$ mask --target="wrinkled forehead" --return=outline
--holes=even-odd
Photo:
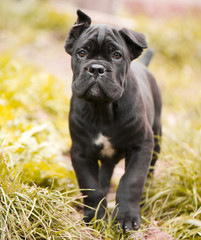
[[[101,46],[107,42],[110,42],[115,43],[120,45],[124,45],[124,42],[119,33],[119,30],[110,26],[106,25],[94,25],[85,30],[80,39],[80,42],[91,41],[95,42],[99,45],[97,46]]]

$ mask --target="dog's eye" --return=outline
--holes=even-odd
[[[79,57],[83,58],[84,56],[85,58],[86,52],[85,50],[82,50],[77,53]]]
[[[118,52],[114,52],[113,56],[115,59],[119,59],[123,56]]]

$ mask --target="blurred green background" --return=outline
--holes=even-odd
[[[146,35],[149,46],[155,50],[155,55],[150,65],[150,69],[154,74],[161,88],[164,102],[163,113],[163,138],[162,149],[152,183],[147,182],[143,202],[143,227],[144,231],[153,223],[167,232],[176,239],[201,239],[201,233],[201,122],[201,19],[198,7],[189,11],[184,7],[177,8],[176,12],[170,7],[161,8],[159,1],[150,8],[150,3],[143,1],[140,5],[135,1],[106,1],[103,9],[94,1],[93,5],[88,1],[15,0],[0,1],[0,144],[0,211],[0,239],[71,239],[119,239],[125,239],[120,235],[114,237],[116,233],[102,225],[105,230],[99,229],[87,236],[92,229],[83,230],[84,226],[80,215],[77,219],[80,238],[76,235],[78,230],[70,221],[72,210],[58,207],[58,212],[51,215],[52,208],[47,212],[43,212],[44,205],[39,205],[37,199],[39,194],[48,205],[53,202],[61,207],[61,199],[59,194],[70,193],[62,197],[63,205],[78,206],[80,201],[75,200],[79,194],[71,191],[78,188],[73,170],[70,162],[69,151],[71,143],[68,127],[68,117],[72,75],[70,67],[70,57],[65,52],[63,47],[69,29],[76,19],[76,7],[91,7],[85,11],[92,17],[92,22],[97,23],[107,22],[120,27],[127,26]],[[69,219],[62,215],[70,225],[64,227],[59,220],[51,225],[50,221],[56,218],[54,214],[60,214],[68,210]],[[118,174],[117,170],[113,183],[113,188],[117,186]],[[29,207],[26,202],[31,202]]]

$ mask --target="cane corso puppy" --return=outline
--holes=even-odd
[[[160,149],[157,136],[161,134],[161,108],[162,104],[160,90],[153,76],[147,68],[149,62],[152,54],[149,50],[139,61],[132,61],[142,54],[143,49],[147,48],[147,43],[143,34],[137,32],[126,28],[119,29],[106,25],[91,25],[91,18],[81,11],[77,10],[78,17],[77,21],[71,29],[67,38],[65,45],[66,52],[72,56],[72,68],[73,74],[71,108],[69,118],[70,130],[72,141],[71,153],[72,163],[77,176],[78,182],[83,194],[88,196],[83,200],[86,206],[84,210],[85,221],[88,222],[94,217],[96,207],[100,205],[97,215],[99,219],[104,216],[105,210],[107,203],[105,197],[108,192],[111,178],[115,165],[123,158],[125,158],[125,172],[120,181],[116,194],[116,200],[117,206],[114,214],[124,231],[140,229],[141,219],[140,202],[146,178],[148,174],[150,166],[154,165],[157,157],[155,153],[158,153]]]

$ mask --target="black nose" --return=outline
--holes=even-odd
[[[105,70],[104,66],[103,66],[99,64],[92,64],[89,68],[88,70],[91,75],[93,75],[100,76],[104,74]]]

